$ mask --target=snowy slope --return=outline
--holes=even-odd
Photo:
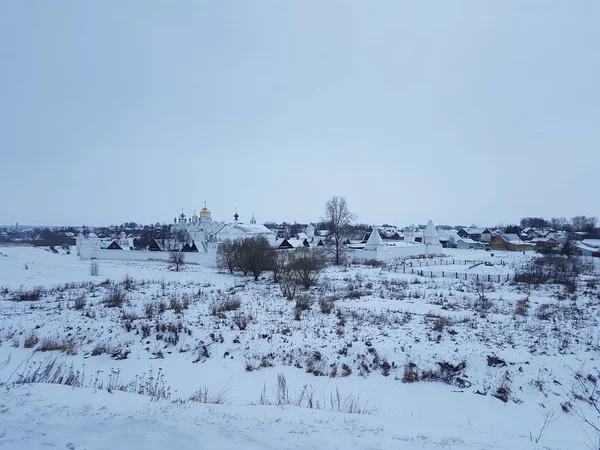
[[[590,444],[591,429],[571,410],[563,413],[563,405],[571,402],[576,370],[597,371],[599,307],[600,291],[592,279],[582,280],[576,294],[565,293],[563,285],[528,289],[505,282],[485,285],[486,308],[478,304],[481,293],[473,283],[450,279],[416,277],[363,266],[325,270],[320,285],[306,294],[316,302],[294,321],[294,302],[286,301],[268,275],[258,282],[196,266],[186,266],[184,272],[174,273],[163,263],[100,261],[100,277],[89,275],[89,263],[72,255],[54,254],[38,248],[0,248],[0,365],[10,357],[10,361],[0,372],[0,441],[0,448],[39,448],[46,445],[73,448],[137,448],[142,436],[148,436],[143,448],[231,448],[240,445],[271,448],[441,448],[584,449]],[[24,375],[56,358],[84,374],[83,389],[51,385],[12,385]],[[111,379],[117,386],[129,386],[160,372],[169,397],[155,402],[146,396],[104,390]],[[438,369],[440,363],[465,366],[447,381],[403,383],[406,368],[413,363],[421,378]],[[225,405],[180,403],[204,387],[213,396],[222,391]],[[292,404],[304,395],[301,406],[268,406],[278,404],[277,375],[285,375]],[[490,273],[526,263],[531,255],[501,254],[508,266],[477,266]],[[35,352],[46,339],[69,342],[69,351]],[[116,287],[126,294],[123,307],[107,308],[104,301]],[[338,393],[346,406],[350,403],[369,414],[345,414],[332,404]],[[239,309],[212,314],[213,305],[232,298],[240,301]],[[453,252],[452,257],[490,261],[488,252]],[[329,315],[319,310],[318,299],[331,299],[335,305]],[[39,285],[39,300],[17,301]],[[493,396],[500,387],[509,389],[506,403]],[[515,314],[516,305],[527,298],[526,315]],[[490,356],[498,357],[502,363],[490,365]],[[80,298],[86,300],[81,310],[74,307]],[[97,388],[97,379],[103,380],[104,389]],[[32,336],[36,344],[24,348]]]

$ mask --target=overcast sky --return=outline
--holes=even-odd
[[[101,225],[128,221],[169,223],[182,207],[187,215],[207,202],[215,220],[231,220],[237,206],[243,221],[255,213],[258,221],[317,221],[331,195],[344,195],[359,222],[404,224],[425,222],[491,225],[518,221],[522,216],[600,215],[600,1],[556,1],[388,2],[312,1],[42,1],[0,1],[0,223]]]

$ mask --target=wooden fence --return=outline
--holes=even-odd
[[[399,264],[384,266],[384,270],[389,272],[409,274],[432,278],[447,278],[470,281],[505,282],[514,279],[514,274],[488,274],[450,271],[435,271],[424,269],[422,267],[431,267],[451,265],[465,265],[471,268],[485,264],[481,261],[469,260],[462,260],[451,258],[446,259],[432,260],[409,260],[403,261]],[[505,262],[501,260],[497,264],[504,266]]]

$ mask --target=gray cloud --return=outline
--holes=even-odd
[[[229,219],[237,205],[243,220],[254,212],[258,220],[317,221],[325,202],[331,195],[345,195],[360,221],[374,223],[441,222],[491,224],[514,221],[525,215],[557,216],[600,215],[598,191],[600,92],[600,3],[593,1],[571,2],[285,2],[249,2],[106,3],[6,2],[0,5],[0,168],[0,223],[61,224],[103,224],[127,221],[168,222],[183,206],[189,214],[207,201],[216,220]]]

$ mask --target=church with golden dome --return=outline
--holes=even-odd
[[[241,222],[236,210],[233,222],[213,221],[211,212],[207,207],[205,202],[204,206],[200,211],[198,216],[195,211],[189,219],[182,211],[179,218],[175,217],[171,230],[174,232],[186,231],[188,235],[188,243],[191,247],[194,243],[198,251],[203,251],[208,252],[216,249],[217,244],[228,239],[232,241],[249,237],[261,236],[266,238],[269,242],[274,243],[277,237],[274,232],[261,224],[257,224],[254,214],[248,224]]]
[[[212,220],[211,212],[207,207],[205,202],[204,206],[200,211],[199,215],[194,211],[193,215],[189,218],[182,212],[178,218],[175,218],[172,227],[172,232],[186,231],[189,236],[190,244],[194,242],[198,244],[202,243],[217,242],[217,233],[226,226],[226,222],[217,222]]]

